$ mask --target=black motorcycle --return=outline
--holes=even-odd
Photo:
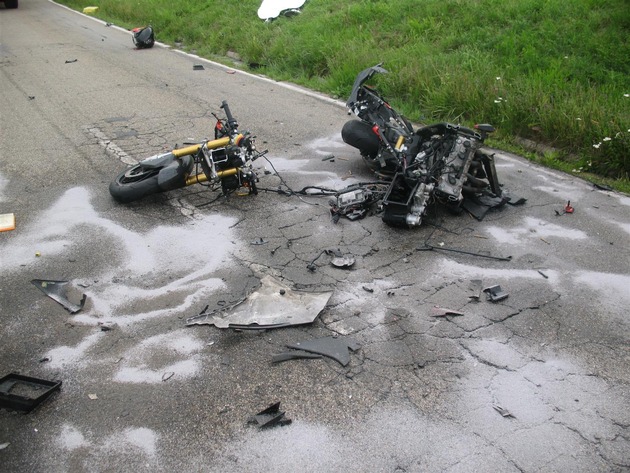
[[[376,74],[389,72],[379,64],[361,71],[356,78],[346,106],[360,119],[348,121],[343,127],[341,135],[344,142],[358,149],[368,167],[382,177],[392,180],[383,200],[383,222],[395,226],[419,226],[429,205],[434,202],[445,204],[453,212],[459,212],[465,196],[491,195],[495,197],[501,196],[501,191],[496,175],[493,156],[481,149],[488,134],[495,130],[490,124],[475,125],[474,129],[448,123],[439,123],[414,129],[412,124],[389,105],[379,92],[365,83]]]

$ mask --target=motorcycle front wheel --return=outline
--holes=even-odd
[[[160,192],[158,181],[158,176],[160,169],[144,169],[139,165],[135,165],[119,174],[109,187],[110,193],[115,200],[122,203],[126,203],[141,199],[146,196]]]

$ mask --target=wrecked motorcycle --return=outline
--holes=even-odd
[[[225,111],[226,119],[222,119],[213,114],[217,120],[214,129],[214,139],[201,142],[149,157],[120,173],[109,186],[110,194],[119,202],[128,203],[156,193],[168,191],[196,184],[207,185],[213,189],[220,184],[223,195],[227,195],[239,189],[246,189],[248,194],[257,194],[256,183],[258,179],[252,167],[254,161],[266,152],[257,152],[254,142],[254,137],[247,132],[239,133],[237,120],[232,116],[227,101],[223,100],[221,107]]]
[[[486,195],[501,197],[501,190],[497,179],[493,156],[480,148],[494,128],[488,124],[475,125],[474,129],[448,123],[438,123],[414,129],[411,123],[388,104],[378,91],[366,84],[374,75],[389,72],[379,64],[361,71],[356,78],[346,106],[358,117],[344,124],[341,135],[344,142],[359,150],[364,161],[371,170],[391,181],[382,201],[384,222],[389,225],[410,227],[420,225],[429,205],[433,203],[441,203],[454,212],[459,212],[465,196]]]

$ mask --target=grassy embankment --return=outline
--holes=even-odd
[[[381,61],[392,73],[379,78],[378,87],[396,108],[416,122],[448,121],[470,125],[475,122],[490,122],[499,129],[488,145],[521,152],[521,137],[550,146],[553,150],[527,154],[531,159],[630,192],[630,11],[627,0],[418,0],[307,0],[300,15],[265,23],[256,16],[261,0],[220,1],[212,0],[59,0],[72,7],[99,6],[97,17],[127,28],[152,24],[158,40],[218,61],[230,64],[227,52],[237,53],[244,66],[275,79],[291,81],[345,100],[357,71]]]

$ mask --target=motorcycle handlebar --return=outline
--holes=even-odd
[[[233,117],[229,108],[228,104],[226,100],[223,100],[222,103],[221,107],[225,112],[228,122],[228,126],[232,132],[233,131],[238,128],[238,125],[237,120]]]

